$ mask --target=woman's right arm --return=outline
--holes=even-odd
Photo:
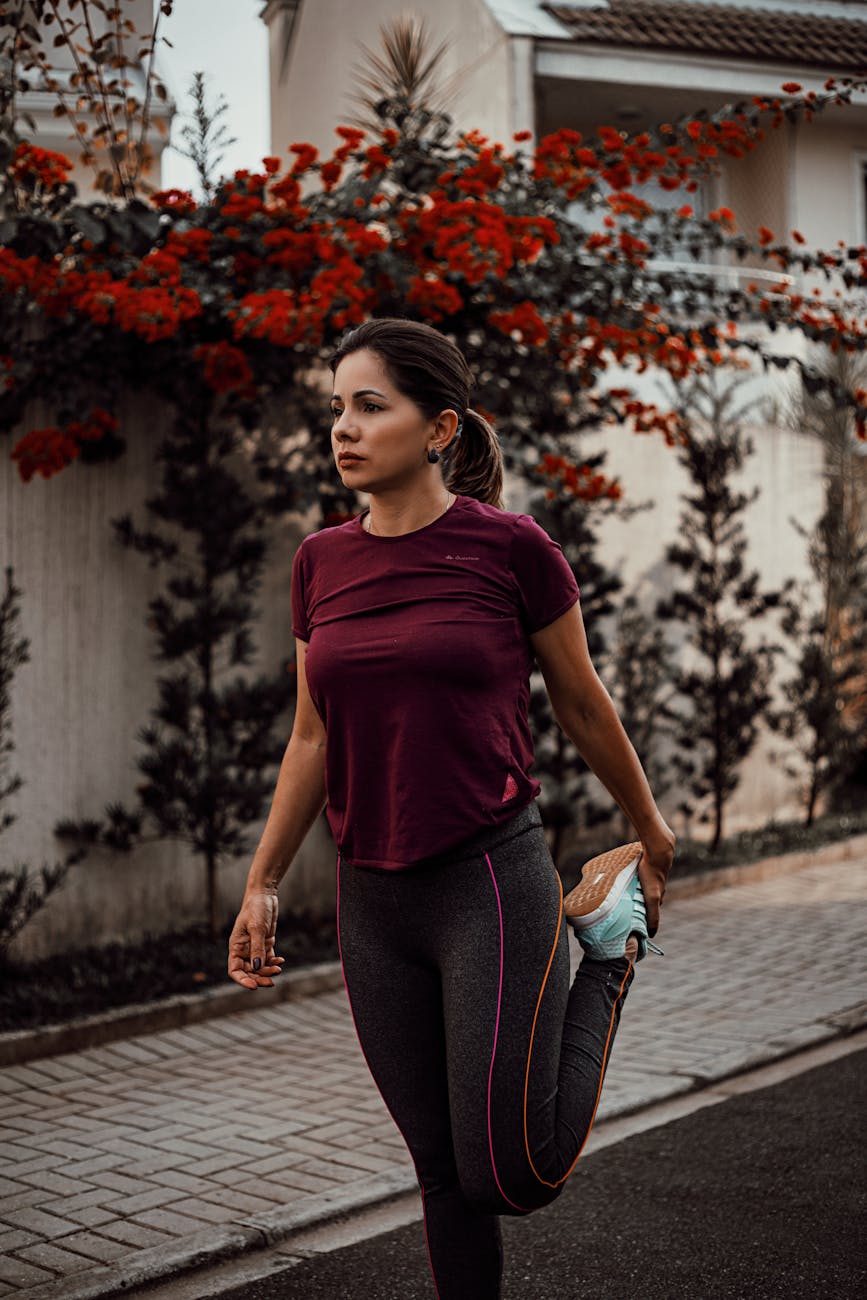
[[[306,643],[296,637],[297,687],[296,709],[292,733],[284,754],[269,815],[250,868],[242,904],[229,941],[228,973],[237,983],[249,988],[273,985],[272,975],[278,973],[284,959],[275,956],[278,885],[326,802],[325,769],[325,729],[309,694],[305,667]]]

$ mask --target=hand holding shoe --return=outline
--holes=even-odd
[[[638,868],[638,873],[647,913],[648,936],[655,937],[659,926],[659,914],[674,856],[676,839],[672,830],[660,816],[654,830],[641,839],[642,853]]]

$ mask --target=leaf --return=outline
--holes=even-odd
[[[86,238],[93,242],[97,246],[102,245],[106,240],[106,229],[103,222],[86,207],[77,203],[69,209],[68,217],[71,225]]]

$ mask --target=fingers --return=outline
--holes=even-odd
[[[667,881],[673,862],[675,843],[673,834],[665,827],[667,833],[657,838],[650,846],[642,839],[642,852],[639,867],[639,874],[646,907],[648,935],[652,938],[656,935],[660,920],[660,909],[663,903]]]
[[[230,978],[243,987],[251,989],[273,986],[273,976],[280,974],[285,958],[276,956],[274,949],[276,938],[276,907],[266,919],[258,906],[249,910],[243,909],[230,936],[227,972]]]
[[[282,965],[285,959],[281,957],[272,957],[255,972],[252,968],[252,964],[249,960],[239,957],[230,957],[228,965],[228,974],[234,981],[247,988],[269,987],[273,986],[273,976],[280,974]]]
[[[273,983],[269,976],[280,972],[274,954],[278,908],[276,896],[265,891],[251,895],[246,901],[239,918],[242,928],[248,940],[247,952],[242,955],[248,959],[243,962],[246,973],[251,977],[251,982],[244,986],[255,987],[261,983],[269,986]]]
[[[648,895],[645,896],[647,915],[648,933],[651,938],[655,937],[660,923],[660,912],[664,898],[664,889],[656,879]]]
[[[658,930],[660,919],[660,910],[665,890],[665,881],[661,873],[649,863],[646,852],[642,851],[641,860],[639,864],[639,877],[645,904],[648,933],[649,937],[653,938]]]

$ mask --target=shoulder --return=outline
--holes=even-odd
[[[465,517],[468,523],[471,520],[493,530],[497,530],[510,545],[517,536],[528,536],[533,538],[539,535],[548,536],[532,516],[525,513],[506,510],[480,501],[474,498],[468,497],[463,498],[465,508]]]
[[[358,516],[354,516],[340,524],[328,525],[305,535],[297,547],[296,555],[301,557],[301,562],[305,563],[314,561],[320,556],[333,552],[335,546],[358,533]]]

